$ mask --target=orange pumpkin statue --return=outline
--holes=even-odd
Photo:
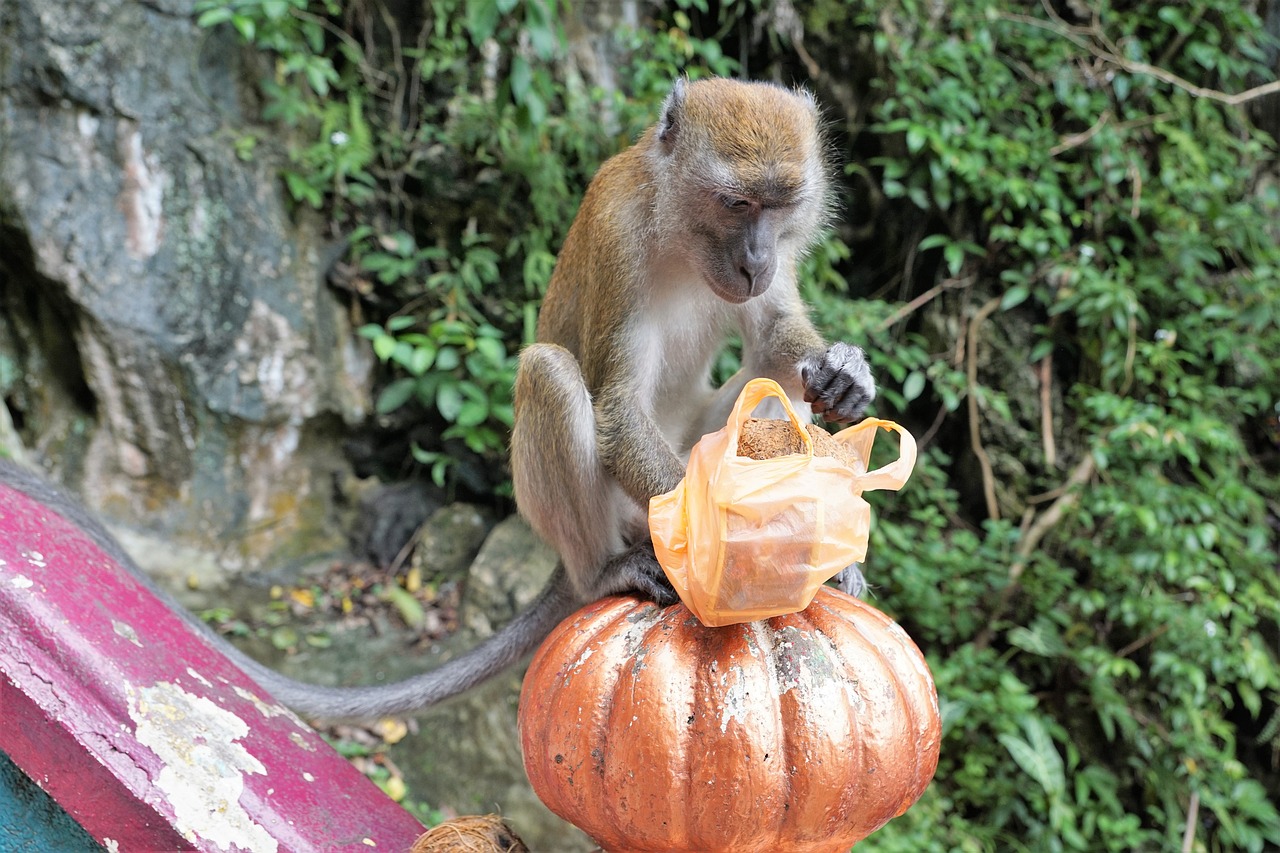
[[[843,852],[918,800],[937,769],[941,726],[935,688],[923,656],[903,630],[879,610],[832,589],[822,588],[807,611],[718,629],[704,627],[681,604],[663,609],[631,597],[612,597],[587,606],[561,624],[539,649],[524,680],[519,715],[525,767],[535,791],[553,812],[582,828],[609,853],[752,853]]]

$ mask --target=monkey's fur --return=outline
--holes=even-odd
[[[656,126],[603,165],[591,183],[559,256],[540,315],[537,342],[523,350],[516,381],[512,471],[518,509],[561,559],[539,598],[497,635],[434,671],[390,685],[325,689],[290,680],[230,649],[228,653],[265,688],[297,711],[325,718],[366,718],[415,712],[472,687],[530,652],[560,620],[580,606],[614,592],[638,591],[665,605],[676,599],[653,554],[646,521],[649,498],[673,489],[684,475],[682,457],[700,436],[723,426],[740,391],[755,376],[777,380],[802,416],[814,410],[835,421],[857,420],[876,393],[862,350],[840,342],[827,348],[807,317],[796,288],[796,263],[821,233],[831,213],[830,161],[812,96],[769,84],[714,80],[675,83]],[[94,520],[26,475],[0,468],[0,479],[40,498],[84,527],[117,561],[133,564]],[[718,390],[710,386],[711,365],[727,338],[736,332],[743,342],[742,369]],[[854,565],[842,577],[846,591],[861,592],[862,576]]]

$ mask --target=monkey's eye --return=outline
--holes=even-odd
[[[719,198],[722,204],[729,209],[739,211],[747,211],[751,206],[751,202],[744,198],[727,195],[720,195]]]

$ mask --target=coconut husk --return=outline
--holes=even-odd
[[[499,815],[491,814],[482,816],[464,816],[446,821],[430,829],[418,838],[410,849],[410,853],[529,853],[528,848]]]

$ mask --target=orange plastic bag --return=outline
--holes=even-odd
[[[850,564],[864,560],[870,524],[870,507],[861,495],[865,490],[898,490],[909,478],[916,459],[915,440],[902,426],[887,420],[867,419],[832,436],[853,450],[854,465],[833,457],[813,456],[812,440],[780,386],[768,379],[755,379],[744,388],[724,429],[704,436],[691,450],[685,477],[673,491],[651,498],[648,519],[657,558],[683,602],[707,626],[724,626],[805,610],[821,585]],[[736,456],[742,426],[759,403],[771,396],[779,399],[803,440],[806,452],[762,460]],[[875,436],[880,427],[900,434],[900,456],[896,461],[872,472],[865,470]]]

